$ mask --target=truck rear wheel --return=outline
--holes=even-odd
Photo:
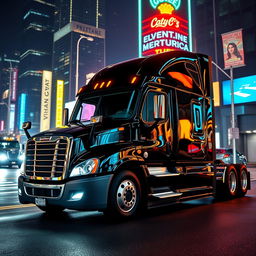
[[[130,217],[134,216],[138,213],[141,208],[142,196],[141,185],[139,180],[137,176],[133,172],[129,171],[123,171],[116,176],[113,181],[109,192],[108,203],[108,207],[104,214],[108,216],[115,217]]]
[[[229,165],[226,170],[224,183],[221,181],[218,182],[216,188],[215,198],[218,200],[224,200],[233,198],[237,196],[238,196],[238,188],[239,184],[238,180],[238,175],[236,170],[234,166],[233,165]]]
[[[247,170],[245,166],[242,166],[239,173],[239,179],[238,194],[239,196],[243,196],[247,193],[248,187],[248,183]]]
[[[229,166],[227,169],[225,177],[225,193],[228,198],[233,198],[237,196],[238,194],[238,177],[237,172],[234,166]]]

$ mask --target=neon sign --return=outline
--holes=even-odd
[[[179,50],[190,51],[192,50],[191,23],[191,0],[138,0],[139,2],[139,56],[146,56],[160,53],[168,51]]]
[[[156,7],[164,3],[168,3],[172,5],[176,10],[179,9],[181,2],[181,0],[150,0],[150,3],[152,7],[156,9]]]

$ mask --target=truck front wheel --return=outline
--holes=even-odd
[[[108,203],[108,209],[104,212],[106,216],[119,217],[130,217],[134,216],[138,213],[141,208],[142,196],[141,185],[139,180],[137,176],[133,172],[129,171],[123,171],[116,176],[113,181],[109,192]]]

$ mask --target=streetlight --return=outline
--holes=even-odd
[[[84,36],[80,35],[80,37],[77,42],[76,60],[76,85],[75,96],[76,96],[77,91],[78,93],[78,81],[79,65],[79,45],[81,40],[83,39],[87,39],[89,41],[93,41],[95,40],[91,37]]]

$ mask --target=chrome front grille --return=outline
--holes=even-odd
[[[70,147],[70,139],[67,137],[44,137],[40,138],[34,138],[28,141],[26,150],[25,173],[28,176],[32,179],[53,180],[60,180],[64,178],[65,173],[67,165],[69,149]]]

